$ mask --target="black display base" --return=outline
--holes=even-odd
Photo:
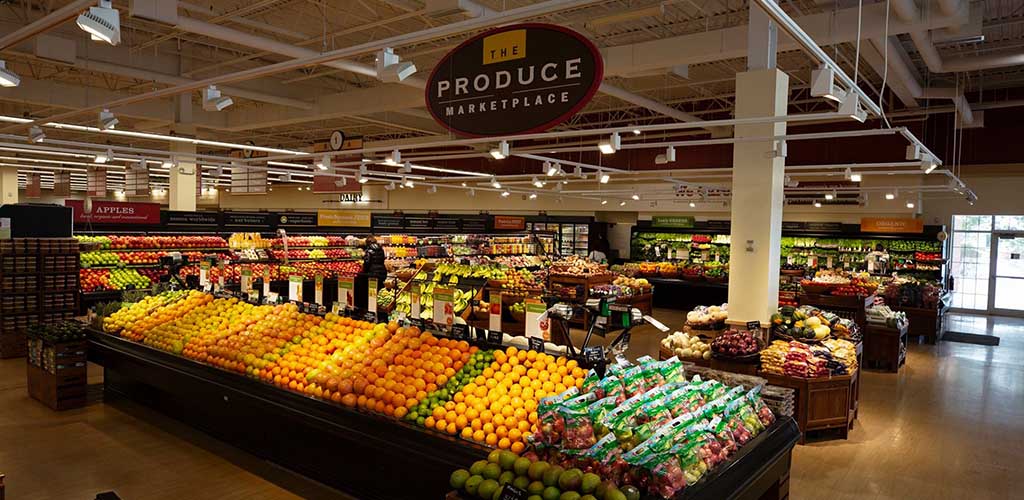
[[[104,390],[113,397],[122,397],[170,416],[254,455],[359,498],[382,499],[410,498],[443,498],[448,488],[448,477],[455,468],[464,468],[485,457],[489,449],[390,419],[310,398],[116,337],[89,330],[89,360],[104,366]],[[731,461],[680,496],[684,499],[718,499],[757,500],[763,498],[786,498],[792,450],[799,436],[795,420],[783,418],[742,448]]]

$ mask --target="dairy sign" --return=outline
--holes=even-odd
[[[426,90],[427,108],[437,121],[456,134],[473,137],[500,136],[543,131],[566,120],[587,104],[599,87],[603,76],[603,61],[596,47],[587,39],[574,31],[555,25],[529,23],[501,27],[478,35],[466,41],[446,55],[431,74]]]

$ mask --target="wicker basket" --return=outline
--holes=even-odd
[[[801,287],[805,293],[818,295],[825,294],[832,290],[835,286],[831,284],[815,283],[807,284],[801,283]]]

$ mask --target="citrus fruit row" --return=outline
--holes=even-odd
[[[537,430],[537,405],[541,398],[581,386],[585,373],[574,361],[512,347],[495,351],[481,350],[467,342],[436,336],[413,327],[400,327],[396,323],[374,324],[332,314],[323,317],[300,313],[294,305],[252,305],[233,298],[217,298],[197,291],[149,297],[120,310],[105,321],[105,329],[129,339],[296,392],[355,408],[371,411],[498,448],[519,452],[525,448],[526,437]]]

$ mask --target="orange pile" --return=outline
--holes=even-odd
[[[454,396],[453,400],[436,410],[432,418],[455,422],[457,431],[462,437],[518,453],[524,449],[525,435],[537,431],[537,405],[540,398],[560,393],[573,386],[581,387],[586,373],[574,360],[510,347],[503,351],[495,351],[495,360],[491,366]]]

